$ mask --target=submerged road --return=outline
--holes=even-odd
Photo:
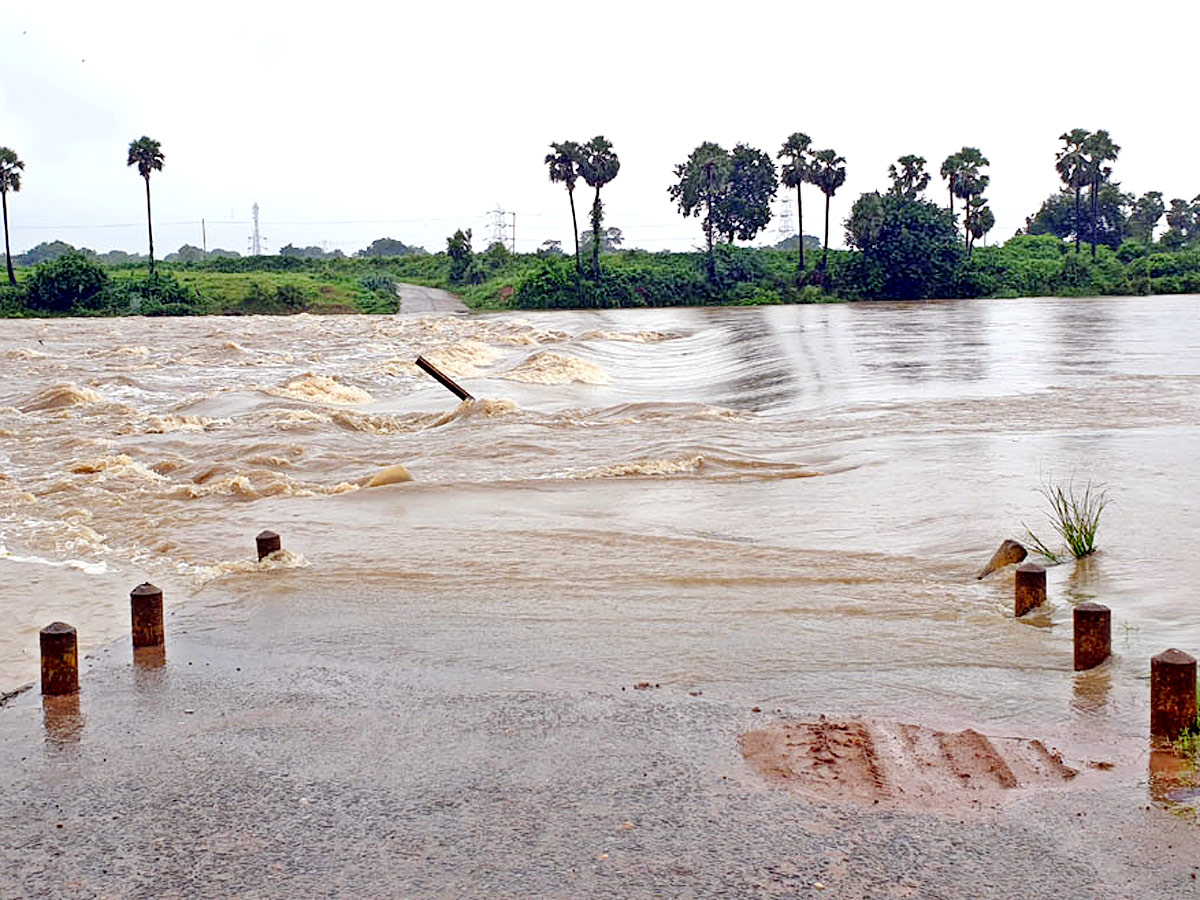
[[[87,665],[78,704],[25,692],[0,709],[0,898],[23,898],[581,898],[1044,898],[1089,900],[1195,896],[1197,826],[1156,805],[1115,799],[1102,784],[1020,796],[994,807],[935,814],[832,803],[764,783],[738,754],[738,734],[795,711],[749,708],[666,684],[634,686],[644,672],[631,672],[624,684],[565,685],[479,660],[449,662],[428,645],[427,603],[366,580],[351,597],[309,571],[273,572],[270,595],[246,601],[237,621],[213,624],[196,615],[169,616],[166,658],[132,665],[127,645],[112,646]],[[482,616],[460,623],[466,633],[491,627]]]
[[[399,313],[403,315],[438,315],[467,314],[469,310],[458,297],[444,290],[405,283],[399,283],[396,288],[400,301]]]

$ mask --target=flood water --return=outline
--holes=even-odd
[[[174,627],[201,628],[298,579],[272,579],[278,567],[305,568],[315,590],[362,593],[363,603],[419,604],[427,625],[415,638],[433,666],[484,666],[498,678],[550,684],[649,680],[729,699],[835,714],[882,715],[935,724],[977,723],[996,733],[1042,733],[1121,746],[1146,733],[1149,656],[1171,646],[1200,652],[1196,492],[1200,477],[1200,304],[1195,296],[547,313],[434,318],[332,317],[5,321],[0,343],[0,690],[37,678],[37,629],[58,618],[78,627],[83,653],[128,637],[128,590],[147,579],[165,589]],[[1031,528],[1049,541],[1041,484],[1070,481],[1108,485],[1096,557],[1049,569],[1050,610],[1013,621],[1011,569],[979,582],[974,576],[1001,540]],[[1112,606],[1116,660],[1090,676],[1071,672],[1071,607],[1086,598]],[[412,364],[422,352],[482,400],[462,405]],[[290,553],[271,567],[253,563],[253,536],[264,527],[279,530]],[[397,464],[411,472],[412,482],[363,486]]]

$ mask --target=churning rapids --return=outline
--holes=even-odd
[[[1200,308],[1195,297],[973,301],[738,309],[690,309],[445,317],[323,317],[5,321],[0,347],[0,689],[36,679],[37,629],[57,618],[78,626],[83,654],[126,638],[129,588],[148,579],[166,590],[170,628],[202,628],[273,590],[272,567],[307,567],[327,590],[362,593],[366,618],[371,603],[423,604],[430,624],[414,641],[439,665],[465,661],[506,676],[573,684],[644,677],[735,699],[844,715],[879,715],[1069,738],[1087,733],[1118,744],[1145,734],[1148,657],[1170,646],[1200,651],[1196,490],[1200,480]],[[1049,570],[1050,609],[1025,622],[1011,619],[1011,570],[978,583],[973,576],[1004,537],[1023,537],[1022,522],[1048,537],[1040,483],[1072,479],[1109,485],[1095,558]],[[1071,674],[1071,604],[1092,597],[1113,607],[1115,661],[1099,673]],[[461,404],[412,364],[421,352],[483,400]],[[253,563],[253,536],[264,527],[279,531],[289,552],[268,566]],[[454,623],[484,618],[493,626],[464,638]],[[539,639],[543,622],[555,623],[555,641]]]

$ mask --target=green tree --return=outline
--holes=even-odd
[[[726,189],[732,165],[729,155],[723,148],[712,142],[704,142],[693,150],[686,161],[676,166],[674,172],[678,181],[668,188],[668,194],[677,204],[683,217],[697,216],[704,210],[703,227],[705,232],[709,283],[716,283],[716,269],[714,251],[714,232],[716,228],[716,209]]]
[[[832,148],[814,152],[811,157],[811,163],[809,167],[809,180],[825,194],[825,213],[824,248],[818,270],[823,273],[826,268],[829,243],[829,223],[831,198],[844,183],[846,178],[845,158],[837,155]]]
[[[1170,209],[1166,211],[1168,230],[1160,239],[1161,243],[1171,249],[1180,249],[1185,245],[1200,242],[1200,195],[1190,203],[1180,198],[1172,199]]]
[[[600,253],[605,254],[616,252],[624,241],[621,229],[616,227],[609,227],[604,229],[601,235]],[[592,230],[586,229],[579,237],[579,244],[584,253],[591,253],[594,236]]]
[[[796,190],[797,198],[798,234],[804,236],[801,185],[808,181],[809,151],[811,140],[809,136],[800,132],[794,132],[784,143],[778,155],[779,160],[787,160],[781,164],[780,178],[785,186]],[[805,243],[803,239],[797,239],[798,261],[797,271],[802,274],[805,270],[804,255]]]
[[[1067,190],[1074,192],[1074,231],[1075,253],[1079,253],[1080,233],[1080,195],[1082,188],[1089,183],[1086,165],[1084,146],[1091,134],[1088,130],[1078,128],[1059,136],[1065,145],[1056,154],[1056,169]]]
[[[56,259],[69,252],[76,252],[77,248],[60,240],[49,242],[42,242],[16,257],[18,264],[25,266],[33,266]],[[78,251],[87,255],[91,252],[84,249]]]
[[[1090,135],[1084,142],[1083,149],[1085,160],[1085,170],[1089,180],[1090,188],[1091,222],[1090,240],[1092,256],[1096,257],[1099,192],[1101,183],[1107,182],[1113,171],[1106,163],[1115,161],[1121,148],[1113,142],[1106,130],[1100,130]]]
[[[447,239],[447,251],[450,261],[449,282],[454,283],[465,283],[472,273],[474,266],[474,255],[471,245],[472,232],[470,228],[465,231],[460,229]]]
[[[16,286],[15,274],[13,268],[10,246],[7,207],[7,195],[10,191],[15,193],[20,191],[21,183],[21,173],[24,168],[24,164],[12,150],[6,147],[0,147],[0,205],[2,203],[7,275],[10,285]]]
[[[362,258],[373,257],[394,257],[425,254],[424,250],[419,247],[407,245],[401,241],[388,237],[374,240],[369,246],[356,252],[355,256]]]
[[[99,265],[78,252],[71,252],[37,266],[27,285],[26,301],[32,309],[53,312],[68,312],[75,306],[84,307],[90,306],[108,283],[108,276]]]
[[[971,241],[968,245],[968,258],[970,258],[972,249],[975,241],[982,238],[994,227],[995,217],[986,199],[981,196],[974,196],[969,202],[969,212],[968,219],[971,237]]]
[[[577,275],[582,273],[582,265],[580,257],[580,241],[576,210],[573,194],[580,171],[581,149],[578,143],[570,140],[559,143],[550,143],[552,152],[545,157],[545,162],[549,169],[549,176],[552,183],[562,182],[568,191],[572,220]]]
[[[1105,183],[1100,186],[1097,209],[1094,219],[1089,209],[1080,211],[1081,219],[1076,219],[1074,209],[1074,191],[1066,187],[1047,198],[1029,222],[1027,232],[1032,235],[1043,234],[1053,234],[1063,240],[1071,239],[1083,232],[1091,233],[1094,224],[1098,242],[1114,248],[1120,246],[1129,207],[1135,201],[1132,195],[1122,193],[1113,183]]]
[[[1151,190],[1135,201],[1133,208],[1126,222],[1126,230],[1130,237],[1145,244],[1150,244],[1153,239],[1153,232],[1166,210],[1161,192]]]
[[[592,231],[596,234],[602,234],[603,207],[600,198],[600,189],[615,178],[619,172],[620,162],[611,143],[601,135],[598,135],[582,147],[578,166],[579,174],[595,191],[591,214]],[[599,242],[593,244],[592,260],[593,276],[595,280],[600,281],[599,250]]]
[[[885,299],[949,298],[957,293],[955,280],[963,255],[952,214],[931,202],[908,198],[890,192],[883,196],[876,193],[862,195],[854,205],[846,227],[848,244],[861,251],[855,271],[859,292],[864,296]]]
[[[954,198],[957,194],[957,182],[965,166],[961,153],[952,153],[944,161],[940,170],[941,177],[947,182],[949,194],[949,211],[952,218],[954,214]]]
[[[139,173],[145,180],[149,243],[149,262],[150,272],[153,277],[155,269],[150,192],[150,175],[152,171],[162,171],[164,158],[159,142],[145,136],[131,142],[128,149],[127,166],[136,165]]]
[[[954,189],[954,194],[964,201],[964,242],[970,256],[974,231],[971,217],[977,205],[972,204],[973,200],[980,197],[990,182],[990,177],[980,172],[981,167],[989,166],[989,162],[976,147],[965,147],[957,154],[958,160]]]
[[[893,183],[889,193],[906,199],[915,200],[927,187],[931,179],[930,174],[925,171],[926,159],[920,156],[912,155],[906,155],[898,158],[899,170],[896,164],[890,165],[888,174]]]
[[[751,240],[770,223],[771,214],[770,204],[778,189],[778,181],[772,159],[768,154],[744,144],[737,144],[730,156],[730,169],[724,192],[715,209],[717,230],[732,244],[734,239]]]

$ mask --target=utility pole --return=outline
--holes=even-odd
[[[512,253],[516,254],[516,212],[511,213],[512,218],[511,247]]]
[[[207,254],[206,225],[205,219],[202,218],[202,249],[205,255]]]

